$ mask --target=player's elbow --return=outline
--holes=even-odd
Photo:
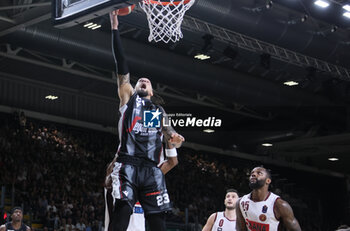
[[[178,165],[178,160],[177,157],[174,161],[174,166]]]
[[[173,167],[176,167],[174,166],[178,165],[178,158],[176,157],[172,157],[168,159],[169,164]]]

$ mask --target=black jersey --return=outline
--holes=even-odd
[[[6,226],[6,231],[26,231],[27,229],[27,227],[23,222],[20,228],[18,229],[14,229],[12,225],[12,222],[7,222],[5,226]]]
[[[162,125],[158,128],[150,127],[144,127],[144,111],[158,110],[164,113],[163,109],[160,107],[155,105],[148,99],[139,97],[137,93],[134,93],[129,100],[127,104],[123,105],[120,109],[121,115],[118,126],[120,143],[118,151],[118,156],[121,157],[126,156],[130,156],[137,157],[153,161],[157,164],[160,162],[160,158],[162,150],[162,142],[163,136],[162,131]]]

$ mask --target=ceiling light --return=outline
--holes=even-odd
[[[99,24],[98,24],[90,22],[88,23],[87,23],[83,26],[86,28],[88,28],[94,30],[99,28],[103,25]]]
[[[350,11],[350,5],[348,4],[347,4],[342,7],[342,8],[348,11]]]
[[[270,143],[262,143],[264,144],[260,144],[265,147],[270,147],[274,145]]]
[[[203,132],[208,133],[212,133],[216,131],[212,129],[211,129],[204,129]]]
[[[197,55],[193,57],[200,60],[202,60],[210,59],[210,56],[203,54],[197,54]]]
[[[314,4],[320,7],[325,8],[329,6],[329,3],[325,1],[319,0],[318,0],[314,2]]]
[[[291,86],[295,86],[299,84],[298,82],[292,81],[288,81],[284,82],[284,85]]]
[[[101,25],[95,25],[97,26],[90,28],[93,30],[97,29],[101,27]]]
[[[346,12],[342,15],[348,18],[350,18],[350,12]]]
[[[87,23],[83,26],[86,27],[87,27],[93,24],[92,22],[88,23]]]
[[[332,157],[327,159],[330,161],[338,161],[339,159],[335,157]]]
[[[89,28],[90,28],[90,29],[98,25],[94,23],[86,27]]]
[[[47,95],[46,97],[45,95],[45,99],[54,100],[58,99],[58,96],[51,95]]]

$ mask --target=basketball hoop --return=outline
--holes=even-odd
[[[181,31],[181,25],[185,13],[193,4],[195,0],[181,0],[177,1],[171,0],[144,0],[139,3],[141,8],[145,11],[149,25],[150,33],[148,39],[151,43],[152,40],[156,42],[162,41],[168,43],[169,41],[176,42],[183,38],[183,35]]]

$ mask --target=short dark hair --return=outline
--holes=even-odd
[[[226,194],[232,192],[236,193],[239,197],[239,194],[237,190],[232,188],[231,188],[226,190]]]
[[[15,211],[16,210],[20,210],[23,214],[23,210],[22,207],[18,206],[14,207],[13,207],[11,211],[11,216]]]
[[[266,168],[264,168],[267,174],[267,177],[271,179],[272,179],[272,177],[271,170]]]

